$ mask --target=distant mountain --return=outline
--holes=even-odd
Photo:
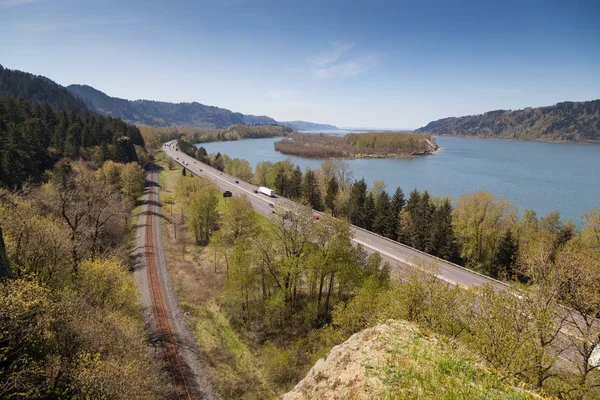
[[[55,110],[60,111],[76,111],[81,112],[87,109],[85,103],[80,99],[74,96],[62,86],[47,78],[42,76],[38,76],[22,71],[6,69],[0,65],[0,96],[10,96],[16,99],[20,98],[28,100],[34,105],[47,104]]]
[[[66,88],[72,93],[80,98],[91,108],[103,114],[118,117],[134,123],[160,127],[169,126],[179,126],[205,128],[224,128],[234,125],[281,124],[297,130],[294,126],[301,126],[305,129],[336,129],[330,125],[313,124],[308,122],[298,121],[280,123],[269,117],[265,116],[247,115],[217,107],[209,106],[195,102],[191,103],[173,103],[145,100],[137,100],[133,101],[112,97],[92,87],[85,85],[71,85]]]
[[[330,131],[339,129],[336,126],[327,124],[322,124],[303,121],[283,121],[278,123],[291,128],[298,131],[321,130],[325,130]]]
[[[527,108],[520,110],[500,110],[492,111],[479,115],[446,118],[431,122],[425,126],[416,130],[416,132],[425,132],[435,135],[447,135],[526,140],[545,140],[549,141],[564,140],[573,141],[600,140],[600,100],[581,102],[562,102],[552,106],[533,108]]]

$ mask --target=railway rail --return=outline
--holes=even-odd
[[[156,204],[158,197],[155,185],[148,188],[148,202],[146,214],[145,241],[146,258],[148,277],[150,284],[153,311],[156,318],[156,328],[164,348],[167,365],[177,399],[182,400],[197,400],[187,378],[187,368],[181,357],[177,342],[173,333],[170,323],[157,268],[156,257],[154,242],[154,223],[156,211]],[[156,172],[151,172],[151,181],[155,181],[157,177]]]

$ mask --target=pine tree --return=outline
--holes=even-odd
[[[376,215],[375,202],[371,195],[367,195],[365,200],[364,207],[363,216],[364,214],[364,219],[362,227],[366,229],[371,231],[373,228],[373,223]]]
[[[337,197],[339,190],[339,185],[336,177],[332,175],[332,177],[329,181],[327,186],[327,190],[325,198],[325,205],[327,209],[331,210],[331,214],[335,216],[335,201]]]
[[[395,192],[391,200],[390,211],[393,216],[395,221],[397,221],[400,213],[406,204],[404,194],[401,188],[397,187]],[[394,222],[394,239],[397,239],[399,234],[397,227],[398,223]]]
[[[361,179],[360,181],[356,181],[352,184],[347,202],[346,209],[348,214],[348,218],[353,225],[364,227],[364,222],[365,218],[364,211],[364,206],[367,196],[367,186],[365,180]]]
[[[295,166],[297,167],[292,171],[289,183],[289,187],[288,189],[290,199],[299,199],[302,195],[302,185],[303,175],[301,170],[299,166]]]
[[[498,250],[494,258],[493,264],[491,270],[493,278],[498,278],[500,274],[505,274],[505,278],[511,278],[515,272],[515,265],[519,247],[517,241],[513,236],[511,231],[507,230],[506,234],[503,237],[499,245]]]
[[[321,197],[321,193],[319,188],[318,181],[313,170],[307,168],[304,174],[304,178],[302,186],[303,196],[304,200],[314,209],[319,211],[323,210]]]
[[[376,204],[376,208],[375,217],[373,223],[373,231],[383,236],[394,239],[396,230],[396,219],[391,210],[391,202],[388,193],[383,189],[379,194]]]
[[[452,261],[457,261],[458,257],[458,248],[452,225],[452,206],[449,199],[445,198],[439,206],[435,208],[432,216],[431,229],[431,254],[435,255],[441,258]]]

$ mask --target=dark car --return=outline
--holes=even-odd
[[[255,189],[255,190],[252,191],[257,194],[259,193],[259,191]]]
[[[273,203],[269,203],[268,206],[271,208],[275,208],[274,204]]]
[[[239,184],[239,180],[235,180],[235,183],[238,184]]]

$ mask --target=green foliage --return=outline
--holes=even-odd
[[[535,108],[527,108],[520,110],[500,110],[492,111],[479,115],[471,116],[446,118],[431,122],[427,125],[417,130],[417,132],[425,132],[435,135],[456,135],[511,139],[548,140],[567,140],[572,141],[600,139],[600,100],[583,102],[563,102],[552,106]]]
[[[55,162],[63,156],[77,158],[81,157],[89,159],[94,158],[92,149],[103,144],[108,150],[108,155],[103,156],[120,162],[137,161],[134,145],[144,145],[143,139],[138,129],[117,119],[104,117],[88,112],[56,112],[47,105],[32,107],[27,100],[15,100],[10,97],[0,97],[0,186],[18,187],[28,180],[39,182],[44,171],[51,168]]]
[[[312,158],[349,158],[372,157],[402,157],[427,154],[434,152],[437,148],[433,139],[427,134],[417,134],[406,132],[369,132],[367,133],[350,133],[342,137],[335,135],[298,134],[289,139],[284,139],[275,143],[275,149],[283,154]]]

